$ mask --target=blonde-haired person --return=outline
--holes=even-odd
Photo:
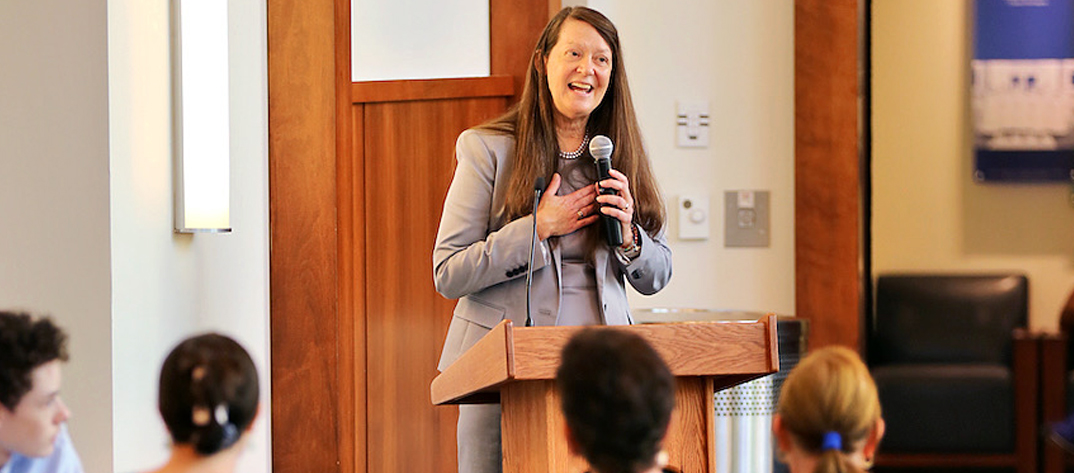
[[[859,472],[870,469],[885,428],[875,383],[857,353],[844,347],[831,346],[820,349],[810,354],[791,371],[782,388],[778,410],[773,422],[773,428],[781,458],[793,473]]]

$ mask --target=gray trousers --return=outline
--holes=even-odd
[[[501,406],[497,404],[459,405],[459,418],[457,427],[458,473],[502,473],[501,427]]]

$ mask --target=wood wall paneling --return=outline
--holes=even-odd
[[[348,102],[345,111],[350,130],[346,133],[347,147],[340,149],[337,167],[339,227],[338,244],[340,274],[339,285],[339,309],[340,313],[339,334],[339,384],[351,390],[341,389],[339,395],[341,406],[338,429],[340,441],[340,472],[366,471],[366,379],[363,374],[366,366],[365,311],[366,278],[365,213],[365,190],[364,147],[355,145],[364,141],[363,105]]]
[[[436,294],[432,280],[431,255],[440,213],[454,169],[454,145],[459,132],[503,112],[506,105],[504,97],[365,104],[364,132],[366,279],[365,301],[367,357],[367,439],[368,471],[453,471],[456,464],[455,430],[458,410],[453,407],[433,407],[430,398],[430,383],[437,373],[436,366],[455,302]]]
[[[542,1],[526,0],[490,0],[490,70],[492,75],[509,75],[513,77],[514,95],[509,99],[509,103],[516,103],[523,90],[525,78],[524,74],[532,57],[536,42],[548,21],[561,8],[559,0]]]
[[[336,184],[335,180],[336,126],[334,59],[334,1],[270,0],[267,5],[268,21],[269,167],[270,249],[270,331],[271,358],[273,470],[277,472],[338,471],[338,401],[334,394],[338,391],[337,338],[337,309]],[[281,393],[300,394],[302,402],[290,402]]]
[[[496,75],[488,77],[382,81],[355,82],[350,84],[351,100],[356,103],[369,103],[482,97],[498,97],[511,96],[513,92],[513,78],[509,75]]]
[[[337,263],[339,270],[338,288],[337,375],[339,389],[337,396],[339,407],[336,424],[338,443],[339,472],[365,471],[365,377],[357,375],[365,365],[364,310],[364,288],[365,276],[363,236],[364,218],[362,151],[355,143],[362,143],[363,127],[359,120],[361,107],[354,107],[348,97],[351,80],[351,0],[335,0],[335,41],[334,56],[336,136],[337,235]]]
[[[810,321],[810,348],[839,344],[857,348],[860,343],[862,293],[861,254],[861,184],[858,130],[858,46],[859,10],[861,2],[857,0],[795,0],[795,158],[796,314]]]

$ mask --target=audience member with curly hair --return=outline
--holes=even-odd
[[[0,473],[79,473],[83,471],[80,460],[71,443],[65,425],[71,414],[59,395],[62,382],[61,363],[68,359],[65,333],[48,318],[35,318],[25,313],[0,311]]]

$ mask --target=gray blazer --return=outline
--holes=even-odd
[[[442,371],[504,318],[510,318],[516,326],[523,326],[526,316],[526,278],[533,221],[532,215],[507,222],[504,204],[513,161],[514,140],[512,136],[472,129],[463,132],[456,142],[457,166],[446,198],[432,257],[436,290],[446,298],[459,300],[454,311],[438,367]],[[624,278],[640,293],[650,295],[662,289],[671,278],[672,258],[662,229],[655,237],[639,231],[641,254],[626,265],[607,247],[599,246],[595,254],[596,279],[603,323],[610,325],[623,325],[632,323],[624,285]],[[532,315],[536,326],[556,325],[560,311],[560,251],[545,242],[539,243],[535,251],[532,281]]]

